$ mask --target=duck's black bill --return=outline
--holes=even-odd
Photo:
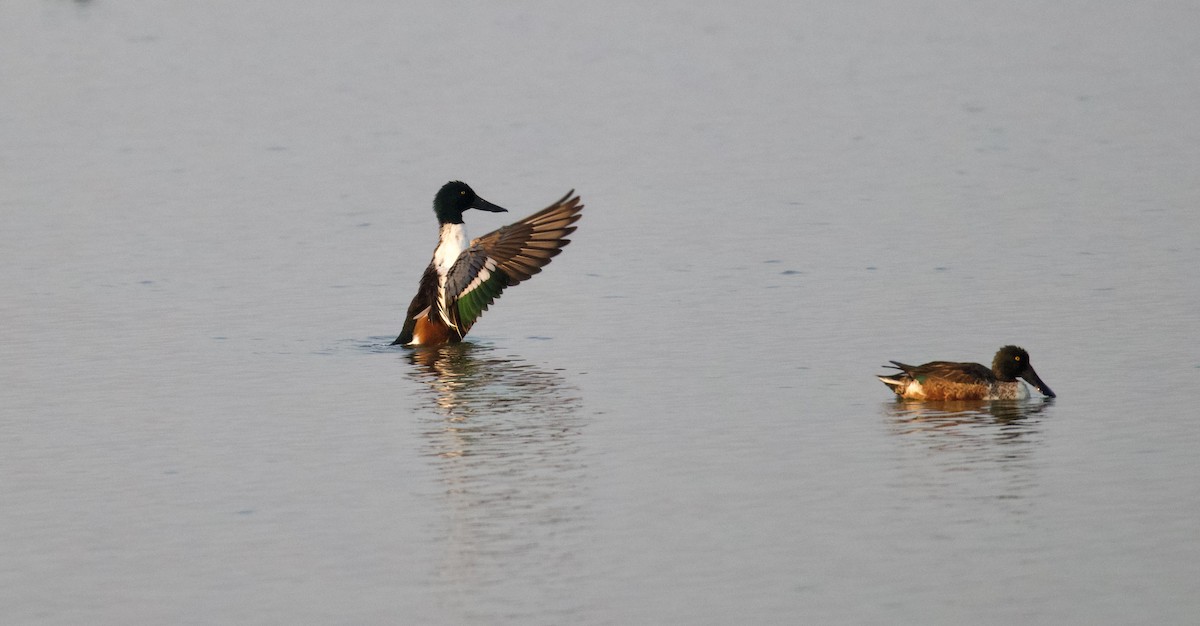
[[[1020,377],[1035,387],[1039,392],[1048,397],[1054,398],[1056,395],[1039,377],[1032,367],[1028,367]]]
[[[491,212],[507,212],[507,209],[504,208],[489,202],[481,198],[477,197],[473,203],[472,202],[471,208]]]

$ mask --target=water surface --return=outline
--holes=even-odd
[[[235,623],[627,624],[830,623],[1193,623],[1200,614],[1200,487],[1192,390],[1200,373],[1200,244],[1197,14],[1185,5],[1022,4],[984,7],[947,2],[576,7],[285,3],[171,4],[43,1],[0,7],[0,317],[0,618],[16,624]],[[542,274],[504,294],[461,346],[418,353],[388,346],[434,244],[433,193],[458,178],[513,214],[468,214],[468,229],[479,235],[577,188],[587,206],[574,241]],[[873,376],[886,361],[989,360],[1006,343],[1025,346],[1057,400],[941,405],[896,402]]]

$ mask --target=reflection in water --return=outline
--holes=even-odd
[[[1034,454],[1041,442],[1039,425],[1042,414],[1054,404],[1052,399],[1023,401],[991,401],[918,402],[900,400],[887,403],[884,410],[891,432],[906,444],[901,450],[901,487],[916,489],[933,498],[952,498],[959,495],[971,498],[996,498],[1010,500],[1022,499],[1037,482]]]
[[[572,606],[558,592],[574,581],[575,568],[569,567],[585,540],[587,474],[581,456],[580,434],[584,423],[575,389],[557,372],[544,370],[515,358],[498,356],[493,348],[470,343],[411,351],[409,357],[414,365],[410,375],[427,386],[430,415],[423,419],[423,452],[432,459],[445,490],[435,495],[436,504],[446,512],[434,539],[446,549],[435,583],[458,598],[456,605],[497,607],[508,618],[519,616],[546,618],[545,608]],[[499,615],[476,615],[485,622]]]
[[[1016,443],[1022,438],[1037,433],[1032,418],[1040,414],[1053,404],[1053,398],[1040,401],[951,401],[939,402],[898,400],[887,404],[885,409],[890,418],[895,434],[938,433],[947,439],[929,441],[936,447],[943,445],[953,446],[953,440],[958,439],[969,445],[989,445],[986,441],[994,439],[996,443]]]

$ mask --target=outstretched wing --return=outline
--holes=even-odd
[[[584,206],[572,190],[552,205],[519,221],[477,238],[473,240],[469,248],[463,252],[447,274],[445,285],[445,292],[452,321],[460,335],[465,335],[474,323],[506,287],[516,285],[537,273],[571,241],[565,238],[577,228],[573,224],[581,217],[580,212]]]

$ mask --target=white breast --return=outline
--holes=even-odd
[[[439,316],[448,325],[454,326],[447,307],[447,299],[445,291],[447,275],[454,263],[469,244],[464,224],[442,224],[439,238],[439,244],[435,250],[433,262],[438,273],[438,297],[436,305]]]
[[[438,272],[440,278],[444,278],[459,256],[468,246],[468,241],[464,224],[442,224],[441,229],[439,243],[434,253],[433,262]]]

